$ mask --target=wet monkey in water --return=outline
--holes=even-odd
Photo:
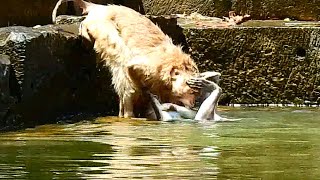
[[[168,102],[182,105],[188,107],[193,107],[195,101],[196,95],[193,89],[186,84],[188,80],[198,74],[198,69],[196,65],[189,55],[183,52],[181,47],[173,44],[172,39],[163,33],[160,28],[143,15],[127,7],[116,5],[100,5],[80,0],[74,0],[75,6],[82,8],[82,13],[87,15],[80,25],[79,32],[81,36],[93,44],[93,47],[99,57],[109,68],[112,74],[112,82],[116,91],[119,96],[119,117],[135,117],[144,116],[145,111],[147,104],[142,92],[142,88],[147,88],[153,94],[157,95],[162,102]],[[59,0],[54,9],[52,15],[53,22],[55,22],[57,10],[61,4],[71,0]]]
[[[188,83],[191,87],[199,90],[200,92],[197,100],[199,104],[197,105],[198,109],[193,109],[182,106],[172,103],[165,103],[161,104],[157,98],[157,97],[152,94],[146,90],[146,96],[149,96],[151,104],[152,109],[149,109],[149,112],[147,118],[151,119],[155,119],[165,121],[179,119],[193,119],[201,122],[209,120],[218,121],[223,119],[216,113],[219,99],[222,93],[222,89],[217,84],[221,75],[220,73],[212,71],[202,73],[197,77],[195,77],[189,80]]]

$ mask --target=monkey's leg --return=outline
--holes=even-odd
[[[133,102],[132,95],[124,95],[123,102],[124,107],[123,108],[123,113],[125,118],[127,118],[134,117],[133,106]]]
[[[121,118],[125,117],[124,116],[124,110],[123,97],[121,96],[119,96],[119,115],[117,115]]]

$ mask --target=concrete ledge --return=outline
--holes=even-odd
[[[224,96],[221,100],[222,103],[245,104],[292,104],[302,104],[307,103],[320,104],[320,27],[240,27],[221,29],[210,29],[190,28],[190,27],[183,30],[189,50],[195,60],[198,64],[201,70],[215,70],[222,73],[222,87],[224,91]]]

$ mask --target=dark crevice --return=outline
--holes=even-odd
[[[306,55],[306,50],[304,48],[300,47],[299,46],[296,50],[296,55],[300,57],[305,57]]]
[[[21,102],[21,90],[14,72],[15,72],[13,66],[10,66],[9,84],[10,92],[10,96],[12,96],[16,98],[17,98],[18,102]]]

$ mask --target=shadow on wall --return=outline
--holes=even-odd
[[[179,26],[177,22],[177,18],[175,18],[171,16],[148,16],[149,19],[154,23],[158,25],[165,34],[172,38],[174,44],[182,46],[184,51],[188,53],[189,47],[188,49],[188,44],[186,40],[186,38],[183,32],[183,29]]]
[[[114,0],[114,4],[121,5],[132,8],[133,9],[144,15],[145,13],[145,12],[142,0]]]

